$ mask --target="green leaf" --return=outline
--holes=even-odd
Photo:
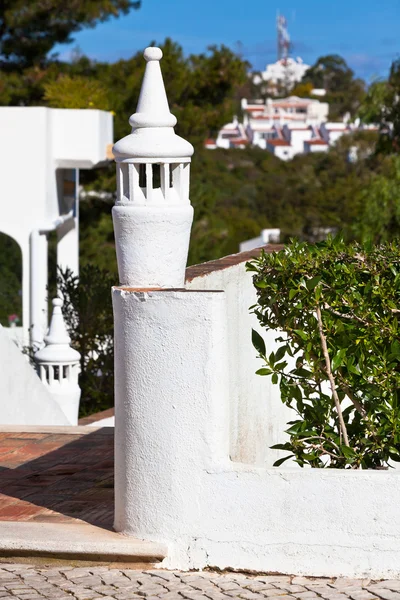
[[[318,285],[322,278],[322,276],[316,276],[311,279],[307,280],[306,285],[307,289],[310,291],[311,291]]]
[[[280,361],[285,355],[287,349],[287,345],[286,344],[280,347],[279,347],[275,354],[275,359],[276,361]]]
[[[277,373],[273,373],[272,378],[272,382],[275,386],[278,382],[278,375]]]
[[[268,285],[267,282],[266,282],[262,280],[258,280],[260,281],[256,281],[254,285],[258,288],[260,289],[264,289],[267,288]]]
[[[336,369],[343,364],[345,356],[346,356],[347,350],[346,348],[341,348],[343,349],[338,350],[331,362],[331,365],[332,371],[338,370]]]
[[[256,330],[252,329],[252,341],[254,348],[258,351],[261,356],[265,356],[266,352],[266,348],[265,343],[263,339],[259,333]]]
[[[267,368],[261,368],[255,372],[257,373],[255,374],[263,376],[270,375],[274,372],[273,371]]]
[[[346,458],[351,458],[349,459],[356,458],[357,455],[355,451],[350,447],[343,445],[342,446],[341,444],[340,449],[342,453]]]
[[[291,458],[294,458],[294,455],[289,455],[278,460],[273,463],[274,468],[275,467],[278,467],[283,464],[283,463]]]
[[[297,329],[292,330],[303,340],[305,341],[309,338],[308,337],[305,331]]]

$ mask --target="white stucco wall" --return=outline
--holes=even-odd
[[[186,502],[200,504],[200,518],[188,522],[183,514],[172,522],[167,515],[161,530],[149,538],[168,543],[168,558],[161,564],[168,567],[187,569],[211,566],[314,576],[335,576],[385,578],[400,578],[400,518],[397,505],[400,489],[400,472],[352,471],[305,469],[285,471],[281,469],[256,469],[244,465],[230,464],[213,469],[204,464],[199,495],[194,493],[186,497]]]
[[[64,195],[57,179],[58,169],[91,168],[100,162],[105,161],[107,156],[107,146],[113,142],[113,118],[110,112],[95,110],[55,109],[43,107],[0,107],[0,126],[2,141],[0,148],[0,161],[3,167],[0,182],[0,232],[12,237],[21,247],[23,266],[22,297],[23,305],[22,324],[26,341],[30,330],[33,341],[40,341],[47,327],[47,251],[46,232],[58,228],[58,238],[61,242],[57,258],[60,265],[68,266],[77,272],[78,256],[78,234],[77,207],[73,205],[67,207],[63,206]],[[71,222],[62,226],[60,218],[69,214],[72,208],[74,215],[70,215]],[[33,334],[41,334],[36,339]]]
[[[271,467],[281,455],[278,451],[269,449],[271,445],[284,442],[286,438],[284,432],[287,422],[295,415],[280,400],[279,387],[272,385],[271,378],[256,375],[256,371],[263,366],[252,344],[251,337],[252,328],[256,329],[264,337],[268,352],[272,352],[276,346],[275,333],[262,331],[255,316],[248,309],[256,303],[256,292],[252,282],[252,273],[246,272],[245,261],[237,264],[196,277],[187,283],[187,289],[224,290],[226,298],[226,312],[228,343],[229,383],[230,453],[232,460],[245,463]]]
[[[184,570],[208,566],[321,576],[400,578],[400,516],[398,508],[400,471],[344,471],[338,470],[263,468],[232,461],[229,439],[232,384],[232,370],[225,363],[234,341],[227,325],[234,318],[228,292],[159,290],[153,291],[114,290],[116,378],[116,502],[115,529],[125,534],[168,545],[168,556],[159,566]]]
[[[70,425],[65,415],[42,383],[27,359],[5,332],[4,328],[0,326],[0,424],[5,425]]]

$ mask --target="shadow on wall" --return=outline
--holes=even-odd
[[[17,521],[70,523],[78,519],[97,526],[112,530],[114,507],[114,479],[113,475],[114,463],[114,432],[112,428],[102,428],[91,433],[78,435],[35,433],[0,433],[0,521]]]

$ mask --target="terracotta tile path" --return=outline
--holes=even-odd
[[[77,434],[31,433],[0,433],[0,521],[26,521],[68,523],[83,521],[111,530],[113,518],[113,428],[104,428],[88,433]]]

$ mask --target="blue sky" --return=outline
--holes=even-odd
[[[92,29],[82,31],[75,36],[75,42],[70,46],[59,46],[60,57],[68,60],[71,48],[79,46],[83,52],[92,58],[102,61],[112,61],[122,58],[127,58],[137,51],[144,48],[153,40],[160,43],[168,36],[180,43],[187,54],[203,52],[210,44],[224,44],[240,52],[256,69],[260,69],[276,58],[275,22],[277,10],[286,16],[292,41],[294,45],[293,54],[301,56],[305,62],[311,64],[322,54],[341,53],[358,75],[370,81],[374,77],[386,75],[393,58],[400,55],[400,0],[301,0],[188,0],[142,0],[142,8],[118,19],[113,19]]]

